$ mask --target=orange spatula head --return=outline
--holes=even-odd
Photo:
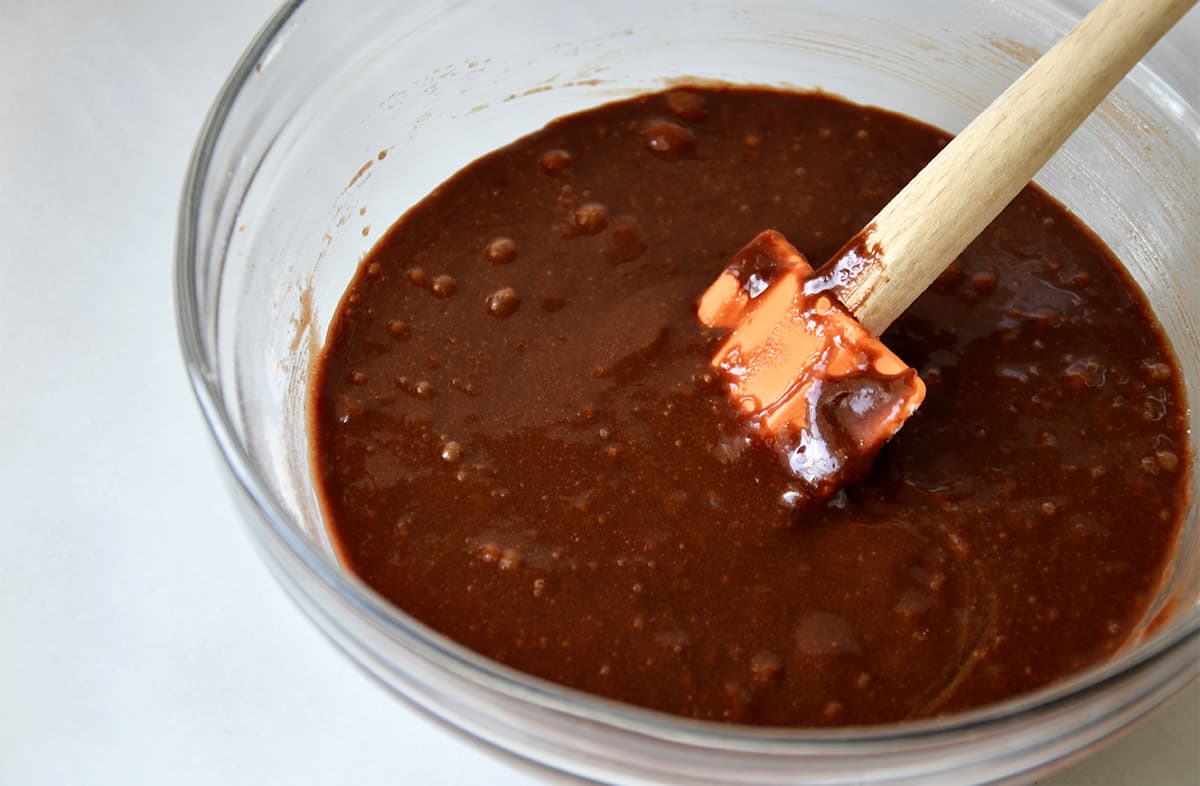
[[[765,231],[743,248],[699,300],[698,317],[706,326],[730,330],[711,363],[723,373],[729,396],[757,436],[778,449],[792,473],[802,482],[804,502],[822,501],[865,474],[875,456],[922,402],[926,388],[917,374],[861,325],[828,292],[805,293],[805,283],[814,272],[801,253],[776,231]]]

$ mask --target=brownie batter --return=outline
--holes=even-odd
[[[777,228],[814,262],[827,259],[945,144],[947,135],[903,117],[818,94],[700,88],[639,97],[565,118],[466,167],[406,214],[364,260],[335,317],[315,378],[311,412],[319,493],[346,566],[405,611],[468,647],[520,670],[594,694],[684,716],[742,723],[803,726],[880,723],[955,712],[1027,692],[1113,655],[1139,621],[1156,590],[1184,513],[1189,456],[1181,375],[1142,295],[1098,239],[1037,188],[1028,188],[883,338],[928,383],[926,402],[881,454],[865,481],[800,514],[794,481],[774,450],[750,440],[709,363],[723,335],[698,323],[694,304],[737,250],[764,228]]]

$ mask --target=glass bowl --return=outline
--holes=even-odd
[[[1032,694],[953,717],[884,726],[823,730],[746,728],[689,721],[599,699],[523,675],[476,655],[397,610],[344,570],[333,554],[313,493],[305,420],[306,374],[341,294],[368,247],[401,213],[461,166],[563,114],[691,78],[822,89],[957,131],[1078,19],[1078,9],[1049,1],[933,0],[917,3],[864,0],[765,2],[609,0],[599,5],[497,0],[309,0],[288,3],[272,17],[229,77],[203,129],[187,177],[178,228],[176,286],[179,327],[188,371],[249,529],[267,565],[303,610],[337,645],[386,687],[450,725],[514,756],[587,779],[613,783],[778,784],[999,782],[1043,776],[1106,742],[1166,701],[1197,676],[1200,645],[1200,511],[1192,498],[1173,565],[1144,622],[1117,659]],[[1193,48],[1168,37],[1042,171],[1038,182],[1091,226],[1123,260],[1152,303],[1181,363],[1192,402],[1200,389],[1199,182],[1200,136]],[[1191,412],[1192,452],[1197,450],[1196,414]]]

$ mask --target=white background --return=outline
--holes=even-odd
[[[46,784],[534,784],[539,778],[510,768],[424,719],[379,689],[330,646],[285,598],[258,562],[224,491],[215,453],[184,377],[176,341],[171,289],[175,212],[187,159],[204,114],[241,51],[274,8],[272,0],[166,3],[149,0],[0,0],[0,534],[0,786]],[[1060,786],[1200,783],[1200,690],[1195,687],[1116,745],[1045,783]]]

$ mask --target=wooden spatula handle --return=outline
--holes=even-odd
[[[833,291],[864,326],[877,336],[898,317],[1003,209],[1119,81],[1197,0],[1105,0],[1004,92],[963,131],[880,212],[859,238],[859,245],[879,251],[851,263],[843,270]]]

